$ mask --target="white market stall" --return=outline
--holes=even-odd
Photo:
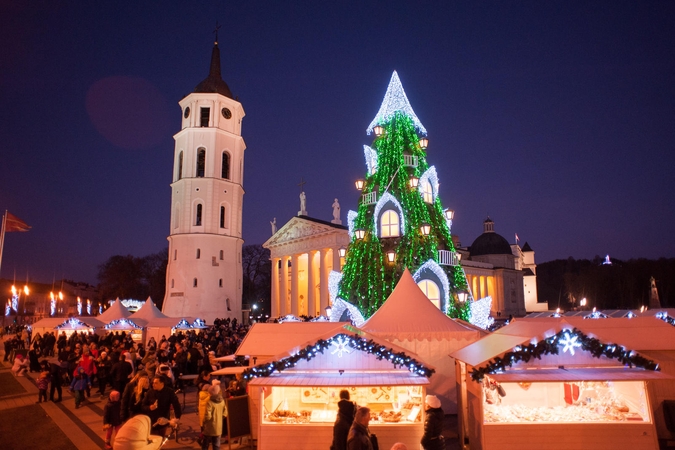
[[[415,282],[407,268],[392,293],[375,314],[359,327],[370,334],[387,340],[418,355],[424,361],[436,367],[437,372],[431,380],[426,392],[439,396],[445,414],[457,414],[457,396],[454,359],[447,357],[452,353],[478,340],[487,334],[486,331],[460,320],[451,319],[432,304]]]
[[[406,350],[347,325],[303,344],[291,351],[245,370],[242,375],[247,379],[250,399],[251,429],[260,449],[290,448],[311,450],[330,447],[340,390],[347,388],[356,404],[371,407],[370,431],[376,434],[381,448],[389,448],[396,442],[419,442],[423,434],[425,388],[434,369],[420,361],[418,357]]]
[[[203,329],[207,328],[206,323],[201,319],[189,317],[174,318],[170,317],[165,317],[163,318],[157,318],[148,320],[146,328],[146,340],[148,340],[152,337],[154,337],[156,342],[159,342],[163,336],[167,338],[176,332],[181,331],[187,331],[197,329]]]
[[[647,384],[657,380],[672,380],[672,376],[655,370],[658,363],[621,345],[615,340],[603,340],[574,327],[568,320],[590,327],[605,321],[624,321],[636,319],[603,319],[591,320],[576,318],[521,319],[452,354],[459,361],[457,379],[461,381],[459,419],[460,442],[467,439],[471,449],[594,449],[607,448],[658,449],[658,442]]]
[[[149,297],[138,310],[129,316],[130,319],[135,321],[140,320],[144,322],[146,326],[143,330],[143,334],[142,341],[145,344],[148,338],[147,334],[147,325],[154,321],[156,319],[165,319],[169,316],[164,315],[156,306],[150,297]]]
[[[95,317],[104,324],[105,333],[119,331],[123,331],[131,334],[133,340],[138,342],[142,341],[143,331],[146,322],[142,320],[130,320],[131,313],[122,303],[118,297],[112,305],[101,314]]]
[[[74,317],[70,318],[44,318],[32,325],[32,334],[34,338],[39,333],[42,337],[47,332],[53,332],[57,338],[64,331],[68,337],[74,332],[90,332],[99,334],[103,333],[103,324],[97,319],[93,317]]]

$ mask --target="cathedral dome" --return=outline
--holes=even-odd
[[[476,238],[469,248],[470,257],[485,255],[492,255],[505,254],[512,255],[511,246],[505,238],[494,232],[494,222],[488,217],[484,223],[484,233]]]
[[[196,93],[217,93],[232,99],[234,98],[227,83],[222,78],[221,73],[220,54],[217,41],[215,43],[212,52],[209,75],[201,82],[197,85],[193,92]]]

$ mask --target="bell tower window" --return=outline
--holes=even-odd
[[[203,127],[208,127],[209,125],[210,112],[210,108],[200,108],[200,126]]]
[[[224,151],[222,154],[221,178],[225,179],[229,179],[230,177],[230,154]]]
[[[225,208],[226,207],[222,206],[220,208],[220,228],[225,228]]]
[[[199,148],[197,153],[196,176],[196,177],[201,178],[203,178],[205,174],[205,164],[206,150],[203,148]]]
[[[202,204],[197,204],[196,210],[195,225],[196,226],[201,226],[202,224],[202,211],[203,207]]]
[[[179,180],[182,178],[183,164],[183,152],[182,150],[179,154],[178,167],[177,180]]]

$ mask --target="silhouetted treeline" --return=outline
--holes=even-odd
[[[124,299],[133,299],[145,301],[149,296],[161,310],[164,297],[166,281],[166,270],[168,262],[168,248],[160,252],[142,257],[116,255],[111,257],[98,267],[98,287],[100,299],[104,301],[117,298]]]
[[[625,261],[611,259],[612,264],[603,264],[604,259],[598,256],[591,260],[584,259],[576,260],[571,257],[566,260],[556,260],[536,265],[539,301],[548,301],[550,309],[561,308],[568,311],[574,306],[578,306],[581,299],[586,298],[588,302],[587,309],[638,309],[643,305],[648,306],[650,295],[650,276],[655,278],[660,301],[662,307],[675,307],[675,258],[661,258],[657,260],[635,259]]]

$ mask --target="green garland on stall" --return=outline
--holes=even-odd
[[[652,360],[643,357],[617,344],[606,344],[595,338],[587,336],[575,327],[573,330],[563,330],[556,334],[535,344],[529,344],[525,346],[518,346],[501,356],[493,359],[483,366],[472,370],[470,374],[473,380],[479,382],[488,374],[503,372],[506,368],[521,361],[528,362],[533,358],[540,359],[544,355],[558,355],[562,340],[567,336],[576,337],[581,349],[590,352],[593,357],[599,358],[603,356],[617,360],[630,367],[634,366],[648,370],[659,371],[658,363]]]
[[[397,352],[370,339],[362,338],[356,335],[351,335],[340,333],[327,340],[320,339],[315,344],[307,346],[294,355],[269,363],[260,364],[244,371],[243,374],[244,379],[250,379],[260,377],[267,377],[273,374],[295,366],[299,362],[303,360],[308,361],[329,349],[338,341],[347,341],[351,348],[375,355],[380,360],[386,360],[392,363],[396,367],[405,367],[412,373],[429,377],[436,371],[427,367],[422,363],[402,352]]]
[[[372,147],[378,154],[377,170],[372,174],[367,174],[361,195],[376,192],[379,199],[386,190],[400,203],[405,220],[405,229],[400,237],[380,239],[374,227],[375,206],[360,202],[353,228],[365,230],[366,235],[360,240],[354,237],[349,245],[338,296],[355,305],[366,319],[378,310],[391,293],[406,267],[413,273],[428,260],[438,261],[438,250],[456,251],[447,225],[439,195],[432,204],[426,203],[417,189],[409,186],[410,177],[420,177],[429,169],[425,150],[421,148],[414,124],[410,117],[397,111],[391,120],[383,125],[385,131],[382,136],[376,137]],[[442,266],[450,285],[448,316],[470,320],[470,307],[467,301],[461,305],[456,296],[457,292],[469,289],[464,274],[460,266]],[[418,167],[405,167],[404,154],[417,157]],[[392,264],[386,261],[386,253],[391,250],[396,251],[396,261]],[[430,234],[424,237],[419,228],[425,223],[431,226]]]

